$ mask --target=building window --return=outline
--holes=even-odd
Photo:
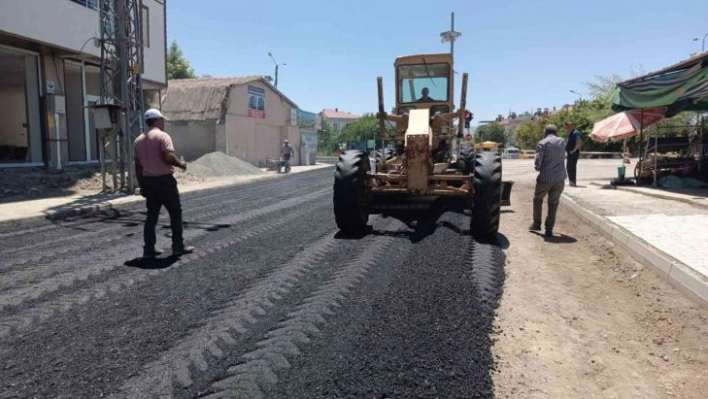
[[[149,13],[149,9],[145,6],[141,6],[141,21],[142,27],[141,31],[142,35],[143,47],[148,48],[150,47],[150,34]]]
[[[91,9],[98,10],[98,6],[99,0],[69,0],[71,1]]]
[[[340,128],[339,130],[339,124],[337,123],[333,123],[333,131],[335,132],[339,132]]]

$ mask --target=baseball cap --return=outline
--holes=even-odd
[[[148,110],[147,110],[145,114],[145,118],[146,120],[162,118],[162,119],[169,120],[157,109],[153,108]]]

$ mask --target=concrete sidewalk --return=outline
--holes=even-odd
[[[34,200],[11,202],[0,204],[0,226],[6,226],[24,223],[35,220],[44,219],[56,220],[82,214],[99,212],[131,205],[145,200],[141,195],[129,195],[124,193],[108,194],[89,194],[75,195]],[[179,184],[179,190],[181,194],[245,184],[257,181],[285,178],[289,175],[320,169],[334,167],[330,164],[319,164],[308,166],[292,166],[290,174],[278,174],[274,171],[259,175],[239,176],[210,179],[202,182],[194,181]]]
[[[647,187],[621,186],[614,188],[601,181],[591,181],[588,185],[576,188],[566,187],[561,200],[562,204],[582,219],[595,227],[607,238],[624,249],[643,265],[650,268],[671,284],[702,304],[708,307],[708,259],[704,251],[708,229],[708,202],[705,198],[706,190],[683,193],[679,193]]]

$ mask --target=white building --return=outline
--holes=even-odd
[[[43,166],[60,167],[69,163],[98,162],[98,143],[93,125],[93,117],[86,107],[97,102],[100,91],[100,19],[98,9],[99,0],[0,0],[0,111],[0,167],[19,166]],[[154,104],[159,104],[159,92],[166,87],[166,0],[141,0],[141,8],[144,55],[143,85],[148,99]]]
[[[360,116],[347,112],[341,111],[337,108],[333,109],[324,109],[320,114],[323,121],[327,121],[331,126],[334,133],[340,133],[347,125],[357,121],[360,117]]]

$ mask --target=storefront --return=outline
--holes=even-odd
[[[0,45],[0,167],[43,165],[42,132],[41,124],[39,55],[35,53]]]
[[[68,160],[69,164],[98,162],[98,143],[93,120],[93,114],[87,107],[98,103],[100,99],[101,86],[100,71],[100,66],[72,60],[64,60],[64,90],[66,94],[66,112],[67,130]]]

